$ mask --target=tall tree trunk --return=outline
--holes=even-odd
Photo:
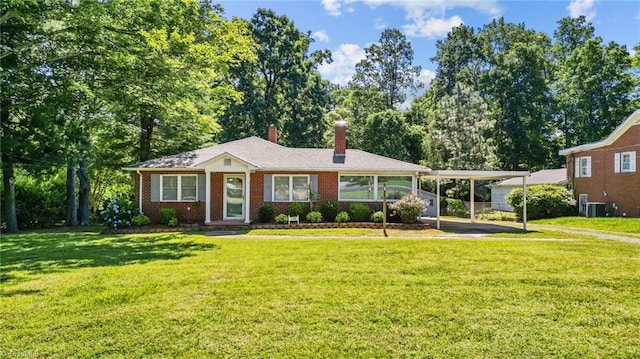
[[[139,161],[142,162],[151,159],[151,141],[153,133],[154,121],[147,111],[140,109],[140,126],[139,151]]]
[[[2,167],[4,195],[4,214],[7,226],[6,233],[16,233],[19,231],[17,217],[15,199],[15,184],[13,163],[5,157],[2,162]]]
[[[78,219],[80,226],[89,226],[89,214],[90,192],[89,175],[88,171],[87,162],[84,157],[80,162],[79,173],[78,171],[79,185],[80,190],[79,193],[79,198]]]
[[[67,192],[67,213],[66,226],[78,226],[78,210],[76,198],[76,179],[75,166],[70,161],[67,166],[67,178],[66,182]]]

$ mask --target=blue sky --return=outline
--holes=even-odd
[[[343,85],[347,83],[355,71],[355,64],[364,57],[364,48],[378,41],[384,28],[396,28],[402,31],[411,43],[414,51],[414,64],[422,67],[422,79],[426,84],[433,77],[436,66],[429,59],[435,55],[437,40],[444,38],[451,28],[462,23],[474,27],[480,27],[501,16],[508,22],[525,23],[527,28],[552,35],[557,26],[557,21],[564,17],[584,15],[594,24],[597,36],[601,36],[606,42],[614,41],[631,49],[640,42],[640,1],[622,0],[523,1],[473,0],[314,0],[262,1],[241,0],[239,1],[220,1],[228,18],[235,16],[249,20],[259,7],[270,8],[279,15],[285,15],[291,19],[299,30],[312,33],[315,40],[310,50],[327,49],[332,51],[333,63],[323,65],[319,70],[324,78]]]

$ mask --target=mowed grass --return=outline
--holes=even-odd
[[[640,218],[608,217],[591,218],[581,217],[562,217],[558,218],[536,220],[530,221],[531,224],[550,225],[558,226],[566,228],[588,229],[627,233],[640,234]]]
[[[552,241],[418,239],[332,238],[241,238],[209,237],[199,234],[125,235],[101,235],[89,233],[43,233],[2,236],[0,300],[0,357],[113,357],[354,358],[422,357],[443,358],[512,357],[621,358],[640,357],[640,245],[621,242],[592,240]]]

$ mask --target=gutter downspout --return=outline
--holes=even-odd
[[[139,195],[138,193],[139,199],[139,209],[141,213],[142,215],[143,213],[143,202],[142,198],[143,190],[143,178],[142,174],[139,169],[135,172],[139,175]]]

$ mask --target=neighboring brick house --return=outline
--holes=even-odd
[[[277,133],[275,127],[269,127],[269,141],[256,137],[252,137],[131,165],[123,169],[135,172],[136,200],[141,210],[156,223],[160,207],[172,207],[177,209],[179,220],[209,224],[215,221],[237,221],[248,223],[258,218],[258,209],[265,204],[273,205],[278,213],[285,213],[292,202],[308,202],[310,194],[321,201],[334,200],[345,206],[352,202],[366,202],[379,208],[381,200],[383,183],[387,184],[388,198],[397,199],[408,192],[417,193],[417,182],[420,175],[429,172],[430,168],[361,151],[346,148],[346,125],[343,120],[335,124],[335,149],[289,148],[277,144]]]
[[[558,154],[566,156],[567,176],[579,206],[580,213],[585,213],[587,202],[598,202],[605,203],[607,215],[631,216],[636,217],[640,216],[640,174],[637,163],[640,152],[640,110],[637,110],[629,117],[604,140],[561,150]]]

